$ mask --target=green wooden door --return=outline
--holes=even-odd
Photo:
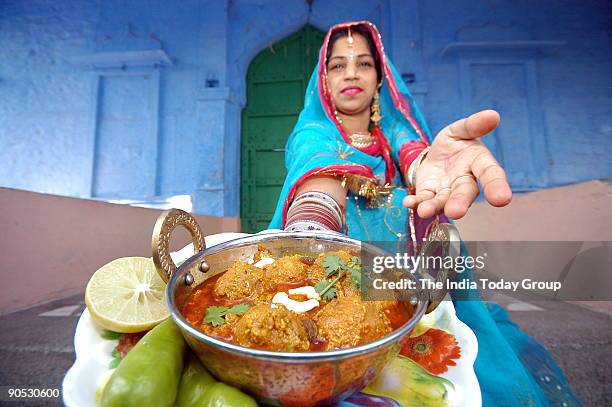
[[[247,104],[242,113],[241,180],[241,208],[242,228],[244,232],[251,233],[265,229],[272,217],[286,174],[284,163],[284,149],[287,139],[303,107],[304,94],[311,74],[317,62],[319,50],[323,40],[324,34],[309,25],[300,31],[269,47],[257,55],[250,65],[247,76]]]

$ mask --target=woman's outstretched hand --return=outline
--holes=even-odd
[[[431,217],[443,211],[449,218],[458,219],[464,216],[480,192],[478,183],[482,186],[486,200],[492,205],[498,207],[505,206],[511,201],[512,193],[504,171],[480,138],[494,130],[500,122],[500,115],[495,110],[484,110],[457,121],[444,128],[436,137],[429,152],[416,171],[415,183],[416,193],[405,198],[403,202],[404,206],[417,209],[418,215],[423,218]]]

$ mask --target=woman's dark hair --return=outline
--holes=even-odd
[[[355,26],[351,26],[351,34],[359,34],[363,36],[366,40],[370,51],[373,57],[377,74],[377,82],[380,83],[382,76],[382,69],[379,55],[373,39],[369,30],[365,27],[361,25],[357,25]],[[348,28],[343,28],[333,32],[330,37],[326,55],[326,61],[329,60],[335,41],[342,37],[348,36]]]

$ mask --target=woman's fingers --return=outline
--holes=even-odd
[[[451,189],[450,187],[446,187],[440,189],[432,199],[425,200],[418,205],[417,210],[418,215],[422,218],[428,218],[433,216],[442,211],[450,195]]]
[[[504,171],[488,149],[484,148],[476,157],[472,163],[471,168],[472,173],[476,176],[482,187],[486,200],[492,205],[498,207],[504,206],[511,202],[512,192],[509,185]]]
[[[499,125],[500,119],[500,115],[494,110],[484,110],[454,122],[443,129],[437,136],[446,136],[456,140],[466,140],[475,139],[483,136],[494,130]]]
[[[476,181],[472,175],[463,175],[456,178],[451,185],[452,185],[452,191],[444,209],[446,216],[452,219],[459,219],[466,215],[469,208],[479,194],[479,189]]]
[[[436,193],[429,189],[418,190],[416,194],[405,197],[403,201],[404,206],[417,210],[418,215],[422,218],[428,218],[443,211],[451,219],[461,219],[466,213],[479,194],[480,190],[474,176],[465,174],[458,177],[451,183],[451,187],[442,188]],[[503,170],[487,150],[480,155],[474,163],[472,168],[484,191],[485,197],[490,204],[498,207],[507,205],[511,201],[512,193]]]
[[[442,211],[451,191],[451,187],[443,187],[442,184],[447,185],[449,183],[441,183],[437,178],[433,178],[423,184],[419,185],[415,195],[409,195],[404,198],[403,203],[406,207],[417,210],[418,215],[423,218],[428,218]]]
[[[433,198],[436,194],[432,191],[427,189],[422,189],[424,190],[419,191],[414,195],[410,195],[406,196],[403,200],[403,206],[414,209],[416,207],[422,202],[429,199]]]

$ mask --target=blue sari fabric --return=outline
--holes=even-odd
[[[458,317],[474,331],[478,340],[478,355],[474,367],[481,389],[484,406],[579,406],[580,402],[574,397],[562,372],[546,350],[509,320],[507,313],[497,305],[484,303],[476,292],[471,292],[470,297],[475,299],[454,302]],[[320,80],[325,49],[322,49],[319,63],[311,77],[305,97],[304,107],[286,145],[286,167],[288,172],[270,228],[282,228],[287,208],[298,185],[311,175],[340,175],[348,172],[374,178],[382,185],[388,170],[382,157],[367,154],[347,143],[321,95]],[[353,238],[365,241],[394,242],[399,251],[405,250],[406,242],[410,240],[410,227],[408,221],[408,210],[402,206],[402,198],[408,194],[398,167],[399,151],[403,144],[415,140],[428,141],[431,137],[427,124],[404,83],[388,58],[382,57],[385,78],[381,90],[382,132],[388,141],[396,168],[391,184],[398,187],[391,196],[386,207],[367,208],[364,199],[349,192],[346,203],[346,223],[344,233]],[[421,237],[428,222],[415,216],[417,236]],[[409,117],[397,107],[398,93],[409,110]],[[361,394],[342,403],[348,406],[365,396]],[[370,24],[361,22],[344,24],[332,28],[326,38],[337,28],[349,24]],[[380,54],[384,55],[381,44],[376,42]]]

